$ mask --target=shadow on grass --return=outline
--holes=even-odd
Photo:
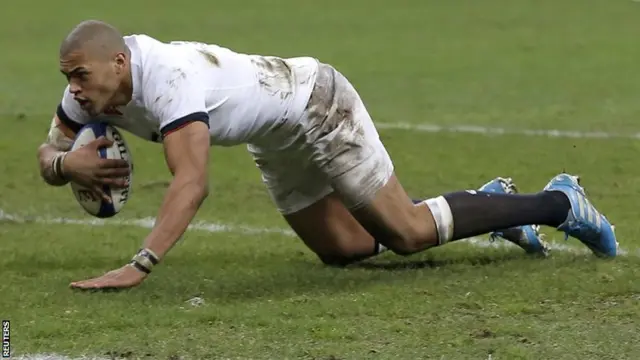
[[[532,257],[527,256],[516,250],[511,252],[500,254],[484,254],[472,256],[460,254],[458,257],[436,258],[413,260],[373,261],[369,261],[350,265],[350,267],[371,270],[384,270],[388,271],[413,270],[430,268],[435,269],[455,265],[486,266],[492,265],[498,263],[502,263],[521,260]]]

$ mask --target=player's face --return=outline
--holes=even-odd
[[[60,59],[61,72],[66,76],[69,83],[69,89],[72,94],[81,107],[91,116],[96,116],[105,110],[109,105],[116,105],[111,103],[115,99],[120,86],[122,77],[124,62],[123,54],[119,54],[112,59],[91,57],[86,53],[82,51],[76,51]]]

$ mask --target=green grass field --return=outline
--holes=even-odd
[[[15,358],[42,359],[41,353],[52,356],[143,359],[632,359],[640,359],[640,267],[637,205],[640,201],[640,141],[630,138],[640,130],[640,81],[639,62],[640,4],[629,0],[401,0],[395,3],[379,0],[324,1],[278,0],[152,2],[114,0],[107,2],[25,0],[6,3],[0,15],[0,123],[0,220],[0,318],[11,320],[11,339]],[[334,65],[356,85],[376,122],[390,126],[404,125],[474,126],[480,129],[575,131],[578,137],[424,131],[386,128],[379,130],[391,153],[404,186],[417,198],[477,187],[495,176],[513,176],[522,192],[539,191],[553,175],[564,170],[579,174],[593,201],[614,223],[625,255],[611,261],[594,259],[577,240],[564,241],[561,233],[544,229],[556,247],[549,259],[532,259],[513,246],[487,247],[485,242],[460,242],[405,258],[388,254],[344,270],[324,267],[286,228],[263,189],[258,172],[243,147],[212,149],[211,176],[212,194],[199,213],[200,229],[191,230],[141,287],[118,293],[80,293],[68,289],[69,282],[97,275],[128,262],[149,230],[133,220],[155,216],[170,175],[164,165],[161,146],[145,143],[126,133],[136,164],[133,194],[122,213],[102,226],[92,226],[68,188],[48,188],[39,178],[35,156],[66,83],[57,66],[58,43],[76,23],[89,17],[109,21],[127,33],[146,33],[163,40],[194,40],[212,42],[244,52],[286,56],[312,55]],[[622,137],[586,138],[584,132],[616,133]],[[197,296],[205,302],[196,307],[188,301]],[[62,218],[78,220],[79,224],[59,224]]]

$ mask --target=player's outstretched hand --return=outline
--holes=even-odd
[[[130,288],[138,285],[146,278],[147,274],[140,271],[130,265],[126,265],[118,269],[113,270],[99,277],[95,278],[71,283],[70,287],[75,289],[86,290],[108,290]]]
[[[127,187],[126,181],[124,178],[130,174],[129,164],[126,160],[120,159],[102,159],[98,154],[99,149],[111,146],[114,142],[103,137],[99,137],[86,145],[76,150],[69,152],[64,159],[63,168],[63,173],[68,180],[91,189],[98,195],[109,202],[109,198],[103,191],[101,186],[105,185],[121,188]]]

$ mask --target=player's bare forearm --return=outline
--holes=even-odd
[[[203,201],[208,195],[208,174],[209,135],[207,126],[202,122],[194,122],[171,134],[164,139],[165,155],[169,169],[174,174],[174,178],[166,192],[165,197],[157,218],[154,228],[145,240],[144,247],[154,253],[160,259],[166,254],[181,237],[196,214]]]
[[[57,115],[54,114],[46,141],[38,148],[38,158],[41,177],[50,185],[55,186],[61,186],[68,183],[62,175],[61,171],[62,159],[58,158],[71,148],[75,136],[74,132],[61,122]]]
[[[172,182],[167,191],[162,205],[159,212],[154,228],[144,242],[144,247],[152,251],[161,259],[173,246],[181,237],[195,216],[200,206],[208,194],[207,184],[197,180],[175,178]]]
[[[60,150],[53,145],[44,142],[38,149],[38,158],[41,178],[42,177],[47,184],[54,186],[63,186],[69,182],[61,176],[59,169],[56,169],[57,162],[55,158],[64,152]]]

